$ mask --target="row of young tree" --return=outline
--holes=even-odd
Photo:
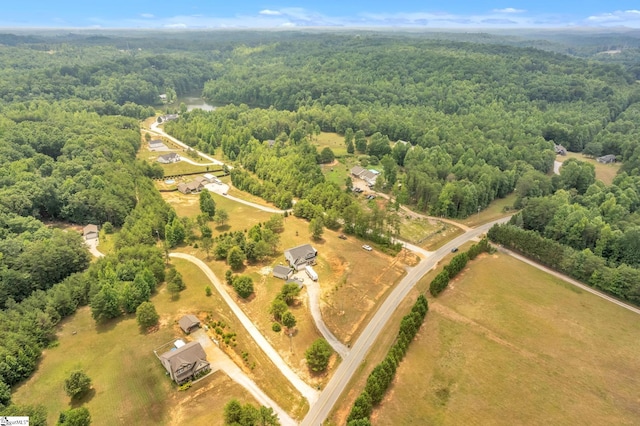
[[[380,404],[392,382],[399,364],[404,357],[410,345],[420,328],[428,311],[428,303],[425,295],[419,295],[410,312],[402,318],[396,340],[383,361],[376,366],[368,376],[364,389],[356,399],[347,419],[347,426],[365,426],[371,424],[369,419],[374,407]]]
[[[462,271],[470,260],[474,260],[478,255],[484,252],[490,252],[492,249],[487,238],[483,238],[480,242],[471,246],[466,252],[460,253],[454,256],[449,264],[446,265],[443,269],[431,282],[429,287],[429,291],[432,296],[436,297],[447,288],[449,282]]]

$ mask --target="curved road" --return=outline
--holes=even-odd
[[[276,208],[266,206],[244,200],[240,198],[228,195],[227,192],[230,187],[228,184],[221,184],[212,183],[204,185],[206,189],[213,193],[224,196],[229,199],[258,209],[267,212],[280,214],[284,214],[285,210],[281,210]]]
[[[347,355],[337,369],[321,394],[316,403],[312,405],[301,425],[315,426],[322,423],[328,416],[336,402],[367,354],[369,350],[399,305],[420,278],[436,265],[444,257],[451,252],[451,249],[460,245],[487,232],[496,223],[503,223],[509,220],[509,216],[480,226],[471,230],[449,242],[437,250],[428,258],[419,263],[416,267],[412,268],[380,306]]]
[[[318,399],[318,392],[315,390],[296,375],[270,344],[244,312],[230,296],[219,280],[207,265],[202,261],[194,256],[183,253],[170,253],[170,257],[183,259],[192,262],[202,270],[212,283],[223,299],[228,305],[254,340],[282,373],[297,390],[308,400],[311,406]]]

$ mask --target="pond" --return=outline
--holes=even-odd
[[[205,111],[212,111],[216,109],[216,106],[207,103],[202,97],[197,94],[192,94],[190,95],[186,95],[178,98],[174,104],[174,105],[179,106],[183,101],[187,107],[187,110],[190,111],[194,109],[201,109]]]

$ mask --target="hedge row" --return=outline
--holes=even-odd
[[[463,270],[469,260],[473,260],[481,253],[490,251],[491,247],[486,237],[477,244],[475,244],[466,252],[461,253],[455,256],[432,281],[429,288],[430,294],[435,297],[445,290],[450,280]]]
[[[369,418],[373,408],[381,402],[394,377],[398,365],[405,355],[410,343],[417,333],[428,310],[428,302],[424,295],[419,295],[410,313],[404,316],[401,322],[395,342],[382,362],[376,366],[367,378],[365,388],[355,401],[347,420],[347,426],[365,426],[370,425]]]

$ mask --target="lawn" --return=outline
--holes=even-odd
[[[446,231],[451,225],[435,220],[424,218],[412,218],[408,215],[403,217],[400,227],[400,238],[413,244],[419,245],[425,242],[429,239],[436,236],[440,233]]]
[[[604,164],[597,162],[595,158],[587,157],[580,153],[568,152],[566,156],[556,156],[557,161],[563,162],[571,158],[574,158],[581,161],[590,163],[595,166],[596,179],[600,180],[607,185],[611,185],[621,166],[621,163]]]
[[[336,133],[323,132],[315,138],[312,138],[312,142],[317,148],[319,154],[324,148],[329,147],[337,158],[344,157],[347,153],[346,146],[344,142],[344,137]]]
[[[640,373],[640,323],[637,315],[566,283],[505,255],[482,255],[436,300],[430,299],[430,311],[416,341],[412,343],[387,397],[380,408],[374,411],[371,423],[379,425],[416,424],[639,424],[640,417],[636,376]]]
[[[93,424],[176,424],[182,416],[186,406],[194,402],[206,400],[206,408],[188,409],[189,420],[197,424],[221,424],[223,405],[233,397],[255,403],[245,390],[219,372],[199,382],[186,392],[180,392],[165,375],[165,371],[153,353],[154,349],[178,336],[183,336],[177,326],[177,320],[185,313],[194,313],[203,319],[209,316],[228,324],[227,330],[238,333],[235,348],[226,350],[232,354],[244,351],[249,352],[248,363],[243,364],[239,355],[235,355],[243,369],[248,372],[270,397],[296,417],[301,417],[308,408],[306,403],[253,342],[243,334],[240,325],[216,293],[208,298],[204,296],[205,275],[189,262],[174,260],[187,286],[178,300],[172,300],[162,287],[152,299],[161,318],[159,330],[150,334],[141,334],[132,315],[97,327],[87,307],[82,308],[73,316],[62,323],[58,331],[58,346],[45,350],[35,375],[14,390],[13,400],[17,403],[43,404],[47,407],[49,424],[55,424],[59,412],[69,408],[69,398],[64,394],[63,383],[67,373],[76,368],[82,368],[92,379],[94,392],[85,400],[86,406],[91,412]]]
[[[460,222],[471,227],[475,227],[480,225],[514,213],[513,206],[517,197],[515,193],[513,193],[504,198],[498,198],[492,201],[489,206],[477,214],[473,214]]]

